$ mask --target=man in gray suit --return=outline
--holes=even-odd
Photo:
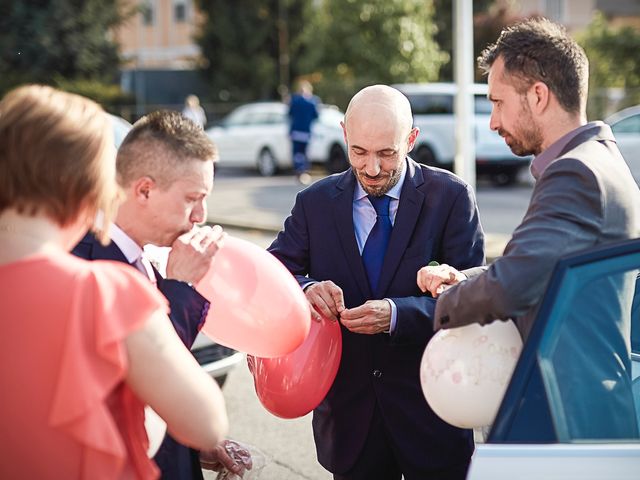
[[[639,236],[640,193],[607,125],[599,121],[586,123],[586,107],[588,80],[588,61],[584,52],[566,33],[563,28],[545,19],[534,19],[506,28],[495,43],[484,50],[479,59],[480,66],[488,73],[489,97],[493,105],[490,127],[502,136],[513,152],[519,155],[535,154],[531,169],[536,181],[529,207],[521,224],[516,228],[502,256],[491,265],[460,271],[446,265],[421,268],[417,280],[420,288],[438,298],[435,311],[434,328],[452,328],[474,323],[486,324],[498,319],[514,318],[523,337],[527,337],[553,269],[559,257],[591,247]]]

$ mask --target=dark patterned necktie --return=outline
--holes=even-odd
[[[392,226],[389,214],[389,208],[391,197],[385,195],[381,197],[376,197],[369,195],[368,198],[376,211],[377,217],[376,222],[368,236],[362,254],[363,261],[368,277],[372,293],[376,294],[382,267],[392,230]]]

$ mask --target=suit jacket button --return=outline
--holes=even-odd
[[[382,372],[379,370],[374,370],[373,372],[373,376],[376,378],[378,378],[382,377]]]

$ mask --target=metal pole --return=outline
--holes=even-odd
[[[475,156],[475,148],[474,97],[471,88],[474,81],[473,36],[473,0],[454,0],[454,79],[457,86],[457,91],[455,105],[456,131],[456,150],[454,162],[454,172],[466,181],[475,191],[476,181]]]

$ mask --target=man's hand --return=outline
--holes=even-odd
[[[212,450],[200,452],[200,464],[203,469],[221,472],[224,468],[241,477],[246,470],[250,470],[253,466],[250,452],[238,443],[232,440],[224,440]]]
[[[311,285],[305,289],[305,294],[310,305],[312,319],[316,321],[321,321],[321,316],[337,322],[341,314],[345,309],[342,289],[336,285],[331,281],[322,281]]]
[[[375,334],[388,331],[390,327],[391,317],[391,306],[388,300],[369,300],[362,305],[356,308],[343,310],[340,316],[341,322],[347,329],[355,333],[366,334]]]
[[[226,234],[219,225],[212,227],[207,226],[203,227],[196,227],[188,233],[182,235],[176,239],[172,245],[172,249],[168,257],[167,266],[167,278],[181,281],[195,285],[201,280],[208,270],[212,259],[215,254],[222,246]]]
[[[425,292],[429,291],[434,298],[435,298],[447,288],[460,282],[467,278],[465,275],[454,268],[446,264],[435,266],[426,266],[421,268],[417,274],[417,284],[421,291]]]

